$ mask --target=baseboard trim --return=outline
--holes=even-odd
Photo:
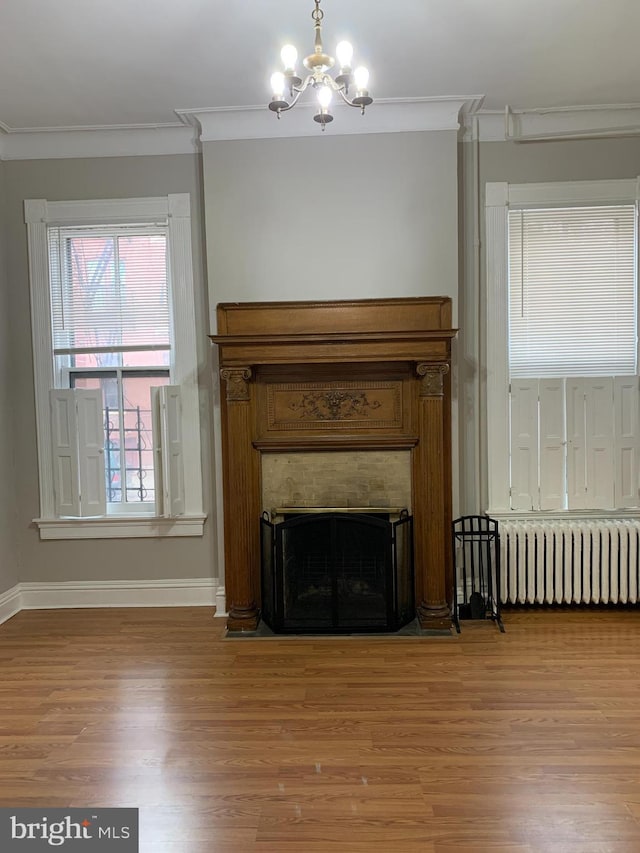
[[[56,609],[112,607],[145,607],[216,606],[218,597],[218,583],[213,579],[198,578],[192,579],[121,580],[113,581],[77,581],[34,583],[21,583],[0,599],[0,615],[3,599],[9,596],[14,608],[6,618],[23,609]]]
[[[0,624],[8,620],[15,615],[21,610],[21,595],[20,584],[17,584],[0,595]]]
[[[196,578],[192,579],[130,580],[108,581],[83,581],[20,583],[0,595],[0,625],[24,609],[55,609],[121,607],[171,607],[202,606],[215,608],[215,616],[226,616],[225,587],[219,585],[215,579]]]
[[[222,616],[227,617],[228,615],[226,608],[226,594],[225,589],[222,585],[216,589],[215,598],[216,616]]]

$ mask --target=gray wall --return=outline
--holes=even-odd
[[[480,176],[483,187],[486,182],[503,181],[518,183],[553,181],[599,180],[636,177],[640,172],[640,138],[621,139],[580,140],[557,142],[531,143],[495,142],[480,145]]]
[[[6,199],[6,224],[8,279],[11,283],[9,312],[11,368],[8,386],[13,407],[15,466],[20,475],[10,496],[15,510],[15,529],[21,581],[104,580],[215,577],[212,508],[210,436],[211,432],[211,374],[209,341],[206,336],[208,311],[204,269],[200,160],[194,155],[39,161],[13,161],[4,163]],[[209,516],[203,538],[188,538],[64,541],[41,541],[32,519],[39,515],[39,504],[30,320],[27,246],[23,207],[24,198],[45,198],[49,200],[156,196],[190,192],[192,205],[194,269],[196,288],[197,343],[199,360],[203,472],[205,511]],[[5,427],[0,420],[0,448],[5,446],[1,433]]]
[[[407,295],[450,295],[459,306],[458,370],[454,372],[454,434],[458,435],[460,467],[455,486],[462,512],[475,512],[483,507],[485,435],[482,403],[484,360],[484,253],[476,243],[483,233],[483,194],[486,181],[525,182],[633,177],[640,173],[640,139],[521,144],[509,143],[457,144],[454,133],[439,132],[205,143],[200,175],[200,158],[191,155],[0,163],[0,217],[5,216],[5,253],[0,242],[0,562],[0,593],[20,580],[135,579],[218,576],[222,543],[214,493],[220,495],[219,477],[212,491],[212,436],[219,412],[211,397],[219,393],[206,333],[215,329],[212,319],[217,301],[362,298]],[[158,195],[191,192],[198,323],[206,523],[204,539],[150,539],[41,542],[32,521],[39,511],[26,240],[22,201],[26,198],[71,199]],[[208,298],[204,256],[203,194],[206,215]],[[480,213],[474,227],[475,191]]]
[[[363,298],[432,295],[457,297],[457,145],[455,132],[436,132],[339,136],[321,135],[303,138],[204,143],[203,150],[210,305],[213,312],[217,303],[227,301]]]
[[[219,302],[375,298],[431,295],[452,297],[455,326],[458,289],[458,220],[457,133],[452,131],[339,136],[319,135],[313,137],[204,143],[203,161],[209,300],[212,332],[216,330],[215,309]],[[220,472],[219,407],[216,401],[214,415],[216,471]],[[222,503],[222,486],[219,475],[216,481],[217,503]],[[218,544],[222,544],[222,518],[218,517]],[[457,481],[457,457],[454,453],[454,477]],[[453,431],[458,430],[454,408]]]
[[[486,290],[485,275],[486,256],[483,247],[478,251],[474,245],[474,205],[478,198],[478,233],[481,239],[484,232],[484,190],[487,182],[523,183],[634,178],[640,174],[640,138],[611,139],[532,143],[494,142],[480,144],[466,143],[460,146],[459,169],[461,196],[461,268],[459,357],[460,377],[460,488],[461,510],[470,513],[486,508],[486,420],[483,404],[485,365]]]
[[[16,520],[16,510],[14,492],[16,476],[13,453],[13,443],[14,429],[12,393],[16,359],[12,353],[10,336],[11,322],[9,307],[9,281],[6,268],[6,244],[4,223],[6,207],[5,192],[5,164],[0,161],[0,595],[18,583],[18,562],[15,536]]]

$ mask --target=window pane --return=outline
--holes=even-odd
[[[80,347],[84,348],[110,346],[119,344],[113,322],[104,321],[109,317],[119,314],[119,291],[116,273],[116,242],[113,236],[74,237],[61,241],[60,272],[60,290],[53,288],[52,297],[54,316],[54,346]]]
[[[80,349],[98,352],[102,349],[118,352],[129,347],[170,346],[170,321],[166,242],[165,230],[159,228],[157,233],[130,233],[131,229],[124,226],[104,235],[104,229],[49,229],[49,263],[50,267],[54,350],[61,353]],[[114,361],[98,361],[103,365],[112,365]]]
[[[154,344],[169,344],[169,307],[167,277],[166,238],[163,234],[152,235],[119,236],[117,242],[121,293],[121,309],[123,316],[121,323],[123,345]]]
[[[57,358],[68,358],[72,367],[83,369],[90,369],[96,367],[116,367],[120,365],[120,358],[119,354],[113,353],[82,353],[69,356],[57,356]]]
[[[122,352],[122,365],[128,367],[146,367],[155,366],[168,368],[170,365],[170,354],[169,350],[154,350],[148,351]]]
[[[125,480],[125,501],[130,502],[155,502],[155,493],[152,425],[151,406],[151,387],[169,384],[169,376],[128,376],[124,374],[123,379],[123,432],[126,475]]]

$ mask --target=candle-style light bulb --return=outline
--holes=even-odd
[[[288,44],[281,49],[281,57],[285,70],[289,72],[294,71],[298,55],[295,46]]]
[[[359,91],[366,91],[367,89],[369,78],[369,72],[364,66],[360,66],[354,70],[354,78],[356,89]]]
[[[341,69],[343,70],[350,69],[353,56],[353,46],[347,41],[341,41],[336,48],[336,55]]]
[[[319,104],[323,109],[327,109],[331,103],[332,97],[332,93],[331,89],[327,86],[322,86],[318,91],[317,95]]]
[[[285,78],[282,72],[277,71],[272,74],[270,80],[271,87],[274,99],[282,99],[285,87]]]

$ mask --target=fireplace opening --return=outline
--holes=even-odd
[[[287,513],[279,523],[273,523],[266,512],[261,520],[262,572],[262,618],[275,633],[342,633],[395,631],[412,621],[415,615],[413,563],[413,521],[405,509],[396,521],[390,520],[389,514],[363,512],[343,512]]]

